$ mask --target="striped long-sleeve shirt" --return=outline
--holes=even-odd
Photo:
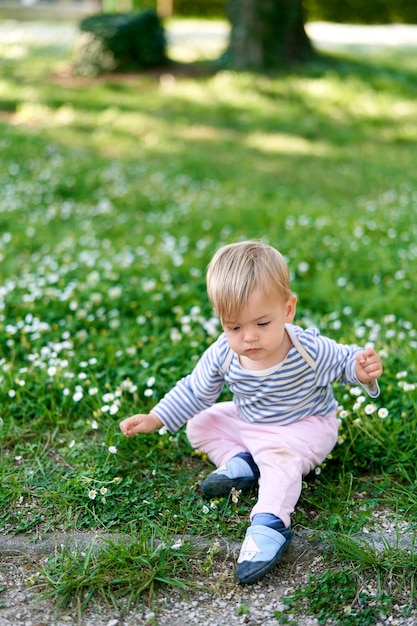
[[[240,365],[238,355],[231,352],[224,332],[202,355],[191,374],[181,379],[152,410],[171,432],[175,432],[192,417],[215,403],[225,384],[232,393],[240,418],[246,422],[261,421],[285,425],[313,415],[326,416],[334,412],[337,406],[331,383],[360,384],[355,373],[355,354],[362,349],[355,345],[343,345],[321,335],[316,328],[303,329],[287,323],[286,328],[292,341],[292,345],[285,359],[267,370],[247,370]],[[372,398],[380,395],[377,381],[363,386]]]

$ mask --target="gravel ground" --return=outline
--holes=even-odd
[[[235,624],[278,626],[273,611],[283,609],[282,598],[307,578],[308,572],[323,567],[320,544],[307,534],[300,534],[295,541],[279,566],[257,584],[249,586],[239,584],[235,578],[234,565],[239,548],[239,543],[222,541],[215,553],[214,561],[209,574],[205,574],[201,565],[206,559],[211,544],[200,539],[198,546],[200,556],[192,562],[193,579],[201,585],[201,589],[190,589],[187,593],[164,589],[159,591],[151,607],[143,605],[121,617],[113,607],[103,606],[90,607],[80,618],[75,610],[65,611],[55,620],[53,603],[42,598],[40,592],[29,583],[30,577],[35,575],[43,558],[64,541],[68,541],[68,537],[56,534],[48,536],[38,543],[31,542],[27,537],[0,536],[0,552],[3,556],[0,573],[0,626],[39,626],[79,624],[83,626],[190,626],[197,623],[206,626],[231,626]],[[81,549],[93,539],[91,534],[79,533],[70,537],[71,543]],[[315,619],[306,617],[303,626],[318,624]]]
[[[322,554],[325,547],[312,532],[303,530],[296,533],[290,549],[276,568],[257,583],[249,586],[238,583],[235,576],[235,560],[241,544],[222,539],[214,552],[210,543],[200,539],[196,545],[199,550],[198,556],[191,562],[192,579],[201,586],[197,589],[192,588],[185,593],[165,588],[158,591],[151,605],[143,604],[133,610],[123,611],[123,601],[118,608],[98,604],[87,609],[82,615],[78,615],[76,609],[68,609],[56,617],[53,602],[42,598],[40,591],[30,583],[45,556],[64,543],[69,547],[85,548],[97,536],[90,533],[79,533],[72,535],[50,534],[35,542],[26,536],[0,535],[0,553],[3,557],[0,567],[0,626],[140,626],[191,626],[198,623],[207,626],[231,626],[242,624],[249,626],[279,626],[273,612],[284,610],[284,597],[306,583],[310,575],[327,572],[327,566]],[[367,532],[367,539],[381,549],[385,542],[397,545],[399,532],[403,530],[399,547],[406,549],[414,548],[414,538],[405,525],[402,529],[386,523],[377,533]],[[403,618],[392,615],[381,618],[374,626],[412,626],[417,624],[417,609],[409,618]],[[297,620],[299,626],[311,626],[319,624],[314,617],[305,615]],[[366,583],[366,592],[371,596],[377,593],[377,579]],[[214,557],[210,572],[206,574],[203,565],[210,550]],[[398,611],[408,598],[398,598]]]

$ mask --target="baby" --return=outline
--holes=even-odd
[[[202,355],[191,373],[176,384],[149,414],[136,414],[121,422],[120,427],[125,436],[151,432],[165,426],[173,433],[187,422],[187,436],[193,447],[206,453],[217,468],[201,483],[202,491],[209,497],[228,495],[232,488],[243,491],[258,485],[258,499],[250,514],[250,522],[237,562],[236,572],[240,583],[253,583],[273,568],[288,548],[291,541],[290,518],[301,492],[302,477],[324,461],[335,445],[338,437],[337,403],[333,394],[331,383],[361,384],[372,398],[379,395],[378,379],[382,373],[381,360],[372,347],[362,349],[354,345],[343,345],[321,335],[316,328],[303,329],[293,324],[296,311],[296,297],[291,291],[288,267],[282,254],[271,246],[255,241],[247,241],[224,246],[219,249],[210,262],[207,273],[208,296],[223,327],[223,333]],[[233,402],[216,402],[225,383],[232,393]]]

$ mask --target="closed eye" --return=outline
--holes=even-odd
[[[271,323],[268,321],[264,322],[257,323],[259,324],[257,325],[263,327],[268,325]]]

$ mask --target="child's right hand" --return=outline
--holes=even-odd
[[[125,436],[130,437],[140,433],[144,434],[153,432],[155,430],[161,428],[164,424],[156,414],[152,413],[148,414],[137,414],[127,418],[118,425]]]

